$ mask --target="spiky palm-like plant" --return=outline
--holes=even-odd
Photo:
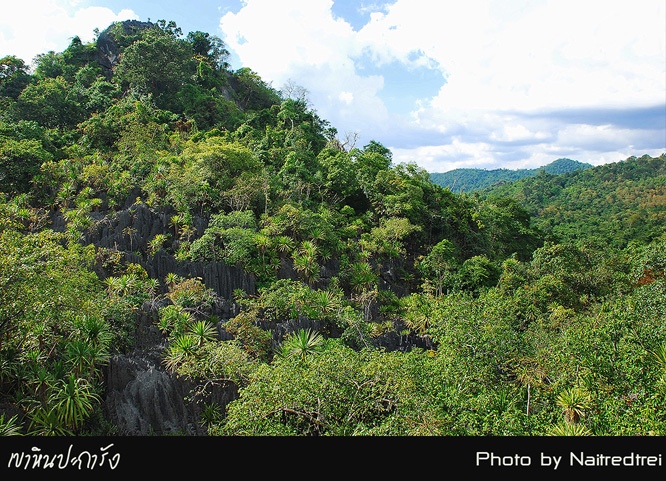
[[[308,234],[308,236],[309,240],[315,243],[324,240],[326,237],[325,233],[322,228],[318,227],[313,227]]]
[[[265,255],[271,244],[271,240],[269,236],[261,234],[258,234],[254,239],[255,244],[262,257],[262,265],[265,264]]]
[[[18,414],[12,417],[5,421],[5,417],[4,412],[0,417],[0,436],[14,436],[21,435],[21,428],[20,424],[18,420]]]
[[[28,430],[28,435],[49,436],[67,436],[74,435],[72,431],[63,426],[58,416],[58,411],[54,408],[47,409],[41,407],[30,414],[31,420]]]
[[[102,317],[86,315],[81,315],[75,320],[74,324],[77,331],[83,339],[95,346],[107,348],[113,337],[108,324]]]
[[[292,251],[294,247],[294,243],[293,239],[288,236],[277,236],[274,241],[276,250],[281,254],[285,255]]]
[[[318,280],[320,267],[317,263],[315,258],[307,255],[300,255],[295,257],[294,258],[294,267],[299,274],[303,275],[309,284],[313,284],[314,282]]]
[[[81,373],[86,366],[89,370],[89,379],[95,375],[95,370],[98,365],[107,363],[110,357],[109,350],[109,346],[113,337],[106,322],[102,317],[82,315],[74,322],[78,338],[70,341],[67,345],[67,352],[79,370],[77,372]]]
[[[560,422],[549,430],[547,434],[549,436],[561,436],[565,437],[574,436],[588,436],[592,435],[591,431],[587,427],[582,424],[578,424],[567,422]]]
[[[211,322],[207,321],[195,321],[190,327],[187,335],[197,340],[197,345],[200,347],[208,341],[215,339],[216,335],[216,328]]]
[[[181,221],[181,216],[179,215],[172,215],[170,218],[169,224],[173,227],[174,227],[174,234],[177,238],[179,233],[179,229]]]
[[[219,404],[214,402],[210,402],[205,404],[201,412],[201,419],[204,424],[209,425],[213,424],[220,421],[223,417],[222,410]]]
[[[109,294],[112,295],[118,295],[120,287],[119,279],[120,278],[112,276],[108,276],[110,277],[105,278],[103,282],[107,288]]]
[[[301,255],[309,257],[316,259],[319,253],[319,250],[315,242],[311,240],[304,240],[299,246],[298,251]]]
[[[190,313],[186,311],[180,306],[173,304],[160,309],[160,318],[158,322],[158,326],[161,332],[166,335],[172,335],[177,336],[185,332],[190,324],[192,323],[192,317]]]
[[[324,290],[310,292],[310,301],[312,305],[316,310],[318,315],[322,318],[324,318],[336,312],[340,308],[342,304],[339,298],[332,292]]]
[[[86,379],[77,377],[73,374],[69,374],[66,378],[61,381],[52,395],[51,400],[58,419],[66,429],[75,429],[80,427],[83,422],[92,412],[96,403],[101,402],[101,398],[93,391],[93,387]]]
[[[376,273],[370,264],[366,262],[356,262],[350,266],[350,279],[349,281],[351,285],[356,292],[361,292],[372,289],[376,284],[378,277]]]
[[[177,283],[179,283],[182,279],[181,277],[174,273],[170,272],[165,277],[165,282],[168,288],[170,289],[174,287]]]
[[[283,357],[289,357],[294,356],[298,358],[302,361],[305,361],[308,356],[321,351],[323,349],[324,339],[319,332],[313,331],[309,329],[300,329],[292,334],[284,340],[280,348],[279,355]]]
[[[156,234],[155,237],[148,241],[148,249],[150,254],[156,254],[159,250],[163,248],[163,246],[167,239],[167,236],[164,234]]]
[[[146,291],[152,299],[158,294],[159,288],[159,280],[157,279],[147,279],[144,283],[144,287]]]
[[[565,422],[575,424],[579,422],[581,418],[585,416],[585,411],[590,408],[592,402],[589,393],[582,389],[578,388],[571,388],[565,390],[558,395],[556,401],[558,405],[562,408],[565,418]]]
[[[137,289],[139,284],[138,279],[134,274],[124,274],[120,276],[118,282],[118,286],[120,295],[123,296],[129,295],[135,293]]]
[[[409,328],[421,333],[424,333],[430,322],[430,317],[431,307],[428,303],[427,299],[420,295],[412,295],[401,300],[401,304],[403,305],[405,310],[404,321]]]
[[[93,349],[90,343],[82,339],[74,339],[69,341],[65,347],[66,358],[69,364],[71,364],[74,373],[78,376],[85,372],[91,366],[93,355]]]
[[[163,362],[169,370],[174,371],[179,367],[186,358],[194,353],[199,346],[198,342],[196,338],[185,334],[183,334],[176,337],[173,342],[168,348]]]
[[[31,370],[28,375],[28,384],[32,389],[37,400],[41,406],[46,407],[48,400],[50,391],[55,381],[55,378],[46,365],[42,364],[33,364]]]

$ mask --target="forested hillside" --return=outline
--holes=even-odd
[[[376,140],[348,151],[331,124],[318,116],[299,87],[277,90],[248,68],[232,70],[223,41],[202,31],[185,34],[172,22],[125,22],[112,25],[88,45],[75,38],[65,51],[40,54],[32,70],[13,55],[0,60],[0,430],[4,434],[61,435],[65,434],[350,435],[665,435],[666,323],[663,156],[558,176],[540,174],[487,195],[456,194],[437,184],[416,163],[394,164],[390,150]],[[615,219],[600,232],[602,243],[568,233],[578,229],[598,234],[592,198]],[[545,215],[544,197],[557,188],[579,204],[552,204],[560,217]],[[165,412],[181,417],[165,423]]]
[[[474,168],[461,168],[442,173],[430,173],[431,180],[435,183],[450,190],[455,193],[470,193],[506,183],[537,175],[543,172],[556,175],[593,167],[592,165],[565,158],[560,158],[543,167],[532,169],[496,169],[490,170]]]
[[[562,241],[570,242],[579,240],[622,248],[633,242],[648,242],[663,235],[666,222],[666,154],[656,158],[644,156],[561,175],[543,173],[531,178],[486,189],[482,194],[483,198],[508,197],[515,199],[531,214],[534,227]]]

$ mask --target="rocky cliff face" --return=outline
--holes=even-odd
[[[162,362],[166,341],[156,326],[159,305],[146,305],[137,315],[134,336],[134,351],[116,355],[110,359],[105,371],[106,391],[104,406],[109,419],[122,435],[166,435],[170,434],[193,435],[206,435],[206,430],[201,422],[201,403],[192,402],[188,398],[196,386],[195,382],[167,371]],[[220,341],[231,338],[223,327],[224,321],[235,314],[233,302],[229,301],[235,289],[242,289],[249,293],[255,293],[254,278],[239,268],[220,262],[203,263],[180,260],[162,250],[150,256],[145,254],[149,240],[168,231],[168,213],[159,213],[140,203],[130,203],[137,196],[131,195],[121,210],[96,212],[92,216],[96,220],[95,227],[85,233],[82,242],[119,252],[125,261],[142,265],[151,277],[163,281],[168,273],[174,273],[186,278],[199,277],[207,287],[216,292],[220,300],[211,314],[223,319],[217,328]],[[203,401],[216,403],[222,410],[239,395],[236,385],[230,383],[213,387]],[[63,232],[66,227],[62,214],[55,213],[52,220],[52,229]],[[200,233],[204,231],[207,224],[204,219],[195,219],[195,229]],[[98,273],[102,278],[108,274],[98,265]]]
[[[186,434],[199,435],[204,434],[201,425],[197,421],[194,406],[186,404],[183,400],[188,394],[187,384],[170,375],[159,366],[159,355],[150,356],[150,352],[145,352],[140,355],[116,355],[110,361],[107,369],[106,380],[108,386],[105,407],[109,416],[121,435],[176,434]]]
[[[207,434],[201,419],[202,402],[214,403],[224,410],[229,403],[238,397],[238,387],[232,383],[214,386],[207,391],[207,397],[199,402],[192,402],[189,398],[196,384],[193,380],[179,376],[166,370],[162,363],[162,354],[166,347],[164,339],[155,324],[157,310],[153,308],[145,308],[137,318],[135,352],[116,355],[110,359],[105,372],[106,392],[104,407],[109,419],[118,428],[118,434],[134,436],[139,435],[167,435],[171,434],[200,436]]]
[[[146,305],[137,316],[134,337],[134,351],[113,356],[107,366],[105,374],[107,391],[104,405],[108,417],[122,435],[174,434],[189,435],[206,435],[206,430],[201,421],[201,403],[192,402],[189,398],[196,384],[193,380],[180,377],[166,370],[162,362],[166,341],[156,326],[159,305]],[[216,292],[220,300],[213,308],[212,314],[221,319],[218,325],[218,340],[228,340],[233,337],[224,329],[224,323],[235,316],[235,305],[230,300],[235,289],[241,289],[253,295],[256,290],[254,278],[240,268],[220,262],[203,263],[180,260],[163,250],[151,255],[146,254],[151,239],[170,230],[168,222],[170,212],[158,212],[139,202],[132,202],[140,193],[133,192],[119,211],[103,210],[92,214],[96,224],[82,238],[83,243],[120,252],[125,261],[142,265],[150,277],[163,281],[168,273],[174,273],[186,278],[199,277],[208,288]],[[286,336],[300,329],[310,329],[323,332],[328,336],[338,337],[342,332],[329,332],[336,327],[321,321],[301,316],[297,319],[259,326],[272,332],[272,347],[276,349]],[[374,345],[385,349],[407,351],[415,347],[427,349],[434,348],[429,338],[388,333],[373,340]],[[238,387],[232,383],[212,387],[205,402],[214,402],[223,409],[238,396]],[[398,266],[391,265],[384,268],[381,276],[384,288],[402,294],[400,284],[393,272]],[[332,260],[322,271],[323,283],[340,268]],[[56,231],[64,231],[66,227],[62,214],[54,214],[52,226]],[[206,219],[194,218],[195,236],[201,235],[207,227]],[[291,265],[284,265],[280,271],[280,277],[298,278]],[[97,271],[101,277],[108,275],[100,266]]]
[[[112,30],[117,25],[113,25],[100,33],[96,41],[97,51],[97,60],[105,76],[109,79],[113,76],[113,71],[120,61],[120,48],[113,35]],[[128,20],[119,24],[126,34],[131,30],[141,30],[156,27],[152,22],[144,22],[133,20]]]
[[[169,212],[158,213],[142,203],[135,203],[120,210],[106,213],[93,213],[96,224],[84,234],[82,242],[121,253],[125,261],[135,263],[144,267],[151,278],[157,279],[163,282],[167,274],[172,273],[188,278],[201,278],[205,285],[216,292],[220,298],[230,300],[235,289],[241,289],[250,294],[254,294],[256,290],[254,277],[239,267],[226,265],[223,261],[215,262],[194,262],[178,259],[161,249],[153,255],[146,255],[149,243],[157,235],[169,232],[168,220]],[[206,219],[194,218],[194,228],[197,236],[201,235],[207,226]],[[55,231],[64,231],[65,225],[62,216],[55,214],[52,225]],[[107,274],[98,268],[98,274],[103,277]]]

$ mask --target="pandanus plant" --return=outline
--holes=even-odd
[[[571,388],[565,390],[558,395],[556,401],[561,410],[562,408],[566,423],[577,424],[585,414],[586,410],[590,408],[592,402],[589,393],[582,389],[578,388]]]
[[[196,340],[199,347],[203,346],[207,342],[215,339],[216,333],[216,329],[214,325],[209,321],[196,321],[190,326],[189,330],[188,335]]]
[[[95,404],[101,402],[101,398],[95,393],[91,384],[85,378],[80,378],[73,374],[69,374],[62,380],[57,385],[52,395],[51,400],[54,409],[58,419],[65,428],[76,429],[80,427],[85,419],[91,414],[94,408]]]
[[[169,370],[174,371],[185,361],[185,359],[196,352],[198,345],[197,338],[185,334],[181,334],[175,338],[167,350],[166,354],[163,361],[165,365]]]
[[[299,274],[303,275],[309,284],[312,284],[318,280],[319,276],[320,267],[317,261],[318,249],[315,243],[309,240],[302,242],[298,249],[293,255],[294,267]]]
[[[282,357],[295,357],[303,361],[309,356],[319,352],[323,349],[324,339],[319,332],[313,331],[310,329],[301,329],[288,336],[282,343],[278,354]]]

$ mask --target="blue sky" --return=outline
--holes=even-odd
[[[564,157],[598,165],[644,154],[657,156],[666,151],[666,2],[662,0],[443,0],[209,0],[184,2],[171,0],[26,0],[3,5],[0,21],[0,56],[13,54],[29,62],[36,54],[65,49],[74,35],[92,42],[94,28],[103,29],[112,22],[127,19],[174,20],[185,34],[199,29],[221,37],[231,52],[231,68],[249,67],[278,89],[290,82],[306,87],[312,107],[344,135],[357,133],[361,146],[373,139],[392,149],[395,162],[414,162],[434,173],[461,167],[493,168],[534,168]]]

